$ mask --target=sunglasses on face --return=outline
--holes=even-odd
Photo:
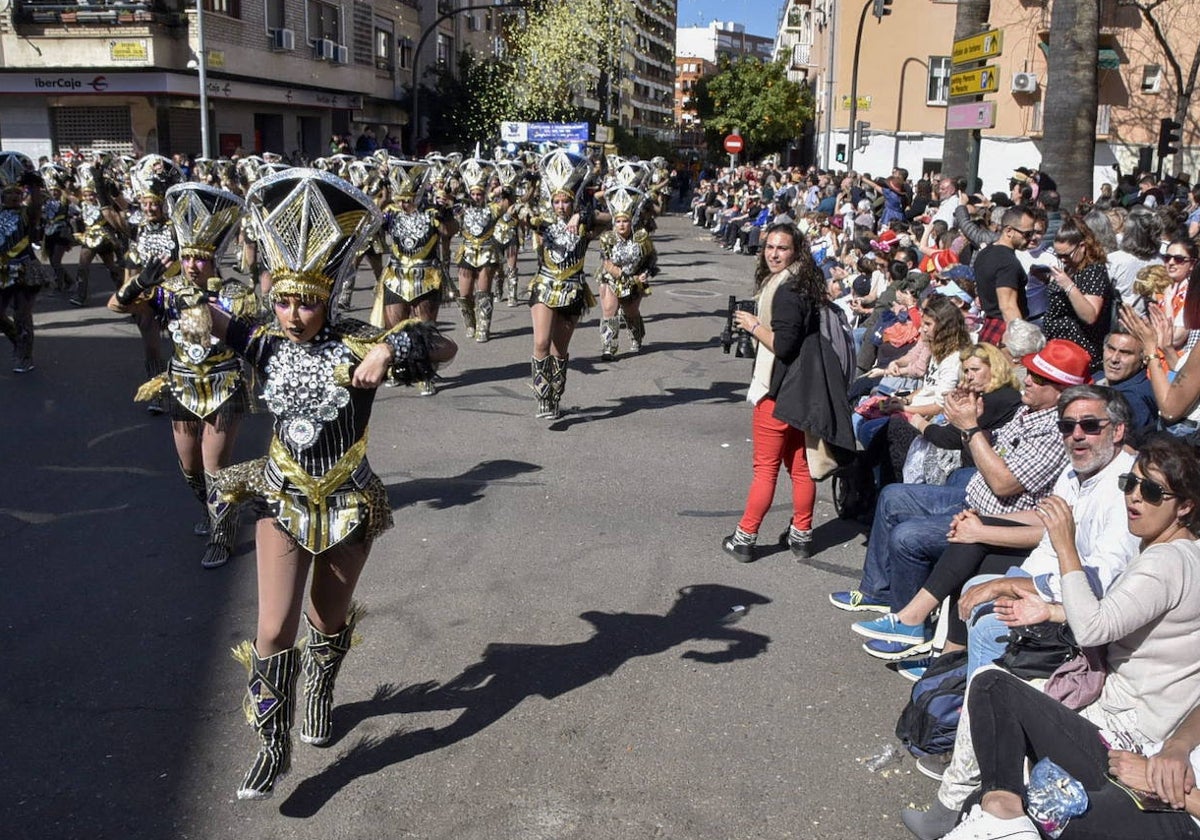
[[[1061,434],[1065,435],[1069,435],[1073,434],[1077,426],[1082,429],[1086,435],[1096,435],[1106,426],[1112,421],[1105,419],[1092,418],[1074,419],[1065,418],[1057,421],[1057,426]]]
[[[1164,498],[1175,497],[1176,494],[1167,490],[1159,483],[1146,478],[1139,478],[1131,473],[1125,473],[1118,476],[1118,486],[1126,495],[1130,494],[1140,487],[1140,493],[1143,500],[1152,505],[1161,504]]]
[[[1047,384],[1048,380],[1044,377],[1030,371],[1031,372],[1027,372],[1027,378],[1029,379],[1030,383],[1036,386],[1043,386]]]
[[[1009,226],[1009,229],[1021,235],[1023,238],[1027,239],[1031,238],[1034,233],[1034,229],[1022,229],[1011,226]]]
[[[1190,262],[1193,260],[1186,255],[1172,254],[1166,254],[1163,258],[1164,262],[1171,263],[1183,263]]]

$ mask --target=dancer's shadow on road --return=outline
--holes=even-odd
[[[690,642],[715,642],[724,646],[717,650],[688,649],[681,654],[682,658],[713,665],[756,657],[767,649],[770,637],[731,626],[753,606],[771,602],[755,592],[714,584],[703,584],[682,588],[667,615],[587,612],[579,616],[593,625],[596,633],[584,641],[555,645],[489,643],[481,658],[445,684],[421,683],[403,688],[381,684],[372,699],[339,707],[334,712],[335,732],[348,732],[365,719],[382,715],[463,709],[456,721],[440,729],[401,730],[382,738],[365,738],[320,773],[301,782],[279,808],[288,817],[310,817],[355,780],[407,760],[469,738],[505,716],[528,697],[556,698],[615,672],[623,664],[636,657],[659,654]]]
[[[507,459],[498,459],[481,462],[458,476],[419,479],[387,485],[389,502],[393,510],[421,502],[427,502],[433,509],[441,510],[470,504],[483,498],[483,492],[489,485],[510,479],[523,474],[541,471],[542,465]]]

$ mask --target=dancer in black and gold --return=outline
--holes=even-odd
[[[197,321],[197,306],[211,299],[228,312],[252,315],[257,309],[252,289],[240,283],[220,279],[215,264],[234,234],[244,204],[237,195],[191,181],[168,188],[165,199],[174,240],[178,240],[180,275],[163,284],[172,262],[168,256],[150,257],[141,273],[109,300],[110,310],[154,318],[154,328],[164,324],[173,342],[173,353],[165,372],[155,376],[139,390],[138,399],[168,399],[174,441],[182,475],[204,509],[204,517],[194,531],[209,538],[200,565],[213,569],[226,563],[231,556],[237,529],[236,517],[219,504],[211,492],[216,473],[230,462],[240,419],[247,409],[249,394],[241,360],[225,345],[212,339],[205,320]]]
[[[534,346],[531,361],[531,386],[538,400],[537,418],[554,420],[559,416],[559,405],[565,386],[570,341],[580,316],[596,302],[586,283],[584,265],[592,219],[592,208],[577,209],[577,194],[591,170],[588,160],[557,148],[539,159],[544,200],[548,203],[530,221],[531,230],[538,236],[538,270],[530,285]]]
[[[640,312],[641,299],[650,294],[649,280],[658,273],[657,255],[649,233],[636,225],[645,201],[644,193],[631,187],[616,187],[606,192],[608,208],[613,220],[613,229],[605,232],[599,237],[602,259],[598,275],[601,312],[600,327],[603,360],[611,360],[617,356],[620,322],[619,309],[629,328],[631,336],[629,348],[632,353],[640,352],[645,333],[644,321]]]
[[[440,242],[444,235],[444,211],[435,207],[419,208],[419,199],[429,167],[426,162],[404,161],[394,158],[389,161],[388,180],[391,186],[392,203],[385,210],[383,228],[390,254],[380,282],[376,288],[376,303],[373,309],[372,323],[390,328],[412,317],[435,327],[442,297],[442,286],[446,281],[439,256]],[[434,378],[419,383],[421,396],[432,396],[436,391]]]
[[[62,263],[66,253],[77,245],[72,227],[79,214],[78,208],[74,205],[68,191],[71,184],[71,175],[67,167],[47,162],[40,170],[45,187],[45,199],[42,206],[42,247],[52,270],[54,288],[60,292],[67,292],[71,286]]]
[[[426,324],[407,322],[387,331],[337,317],[336,296],[382,219],[370,198],[333,175],[313,169],[293,169],[259,180],[246,196],[262,256],[273,277],[272,298],[278,325],[271,327],[233,316],[212,302],[208,307],[213,334],[252,364],[265,380],[263,396],[274,417],[273,435],[266,458],[226,469],[217,480],[222,503],[252,498],[261,511],[256,530],[258,577],[258,618],[255,639],[234,651],[249,669],[247,711],[260,739],[258,751],[237,793],[240,800],[270,797],[277,779],[289,769],[297,676],[303,669],[305,700],[301,740],[318,746],[330,742],[334,680],[350,645],[358,615],[350,601],[374,539],[392,524],[386,491],[366,459],[367,431],[376,390],[388,377],[410,382],[430,378],[435,365],[452,358],[457,348]],[[296,647],[306,578],[313,569],[304,653]]]
[[[495,227],[503,220],[508,221],[504,210],[497,205],[488,201],[488,185],[493,165],[476,157],[460,162],[459,173],[468,191],[468,201],[456,209],[462,241],[454,259],[458,266],[459,286],[459,303],[464,323],[466,336],[482,343],[488,341],[493,310],[492,283],[500,263],[500,249],[495,237]]]
[[[169,265],[166,277],[173,278],[179,275],[179,266],[176,262],[177,246],[173,225],[167,220],[164,206],[165,194],[170,187],[183,181],[182,173],[174,163],[161,155],[151,154],[141,157],[129,170],[130,184],[138,203],[137,212],[131,213],[127,222],[131,235],[126,257],[126,284],[131,282],[153,263],[161,260]],[[159,314],[148,307],[139,307],[132,311],[141,335],[146,375],[151,378],[158,377],[166,370],[167,363],[163,356]],[[166,411],[162,394],[151,397],[147,405],[147,412],[157,415]]]
[[[33,353],[34,333],[33,310],[34,299],[42,284],[42,275],[33,244],[40,222],[40,210],[42,201],[41,180],[30,158],[19,152],[0,151],[0,331],[14,343],[13,372],[26,373],[34,370]],[[11,306],[13,313],[11,321],[6,314]]]
[[[114,288],[120,289],[125,279],[121,265],[127,232],[125,220],[112,194],[115,190],[105,175],[99,162],[81,164],[76,174],[79,199],[79,208],[83,231],[74,235],[81,247],[73,293],[69,299],[71,304],[82,307],[88,302],[90,267],[95,257],[99,256],[109,272]]]

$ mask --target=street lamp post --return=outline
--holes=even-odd
[[[196,0],[197,28],[197,61],[199,85],[201,142],[201,156],[210,159],[210,143],[209,120],[206,68],[206,46],[204,30],[204,17],[203,0]]]
[[[505,2],[498,2],[469,5],[454,9],[440,15],[422,31],[412,55],[412,84],[409,149],[409,153],[415,157],[417,150],[417,142],[419,135],[419,57],[423,46],[430,36],[435,32],[438,25],[453,16],[468,11],[495,9],[525,8],[529,0],[509,0]]]

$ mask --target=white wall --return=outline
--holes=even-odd
[[[49,116],[45,101],[42,97],[32,98],[2,97],[0,101],[0,150],[21,152],[27,155],[36,163],[41,156],[52,156]]]

